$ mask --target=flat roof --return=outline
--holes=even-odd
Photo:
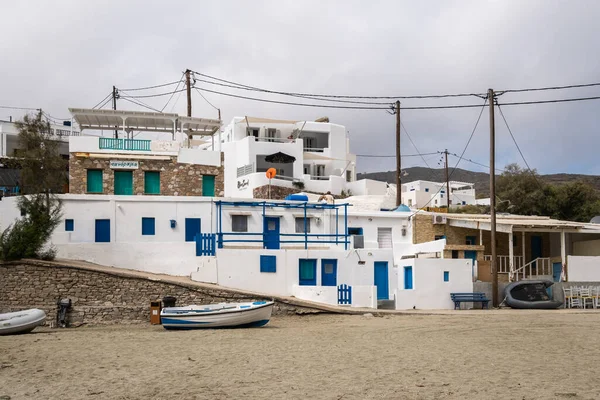
[[[163,113],[139,111],[69,108],[69,110],[79,126],[80,130],[88,129],[99,130],[111,130],[124,128],[137,131],[173,133],[176,130],[191,130],[192,135],[212,135],[221,127],[221,120],[181,116],[174,113]]]

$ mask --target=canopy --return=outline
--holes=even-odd
[[[296,158],[290,155],[281,152],[277,152],[277,153],[272,154],[265,157],[265,161],[271,163],[282,163],[280,164],[289,163],[293,163],[296,159]]]

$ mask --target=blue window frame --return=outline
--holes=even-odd
[[[142,235],[155,235],[155,218],[151,217],[142,217]]]
[[[348,235],[363,235],[363,228],[349,227],[348,228]]]
[[[443,274],[443,278],[444,282],[449,282],[449,271],[444,271]]]
[[[263,273],[276,273],[276,256],[274,255],[261,255],[260,258],[260,272]]]
[[[106,243],[110,242],[110,219],[95,219],[95,242]]]
[[[66,219],[65,222],[65,231],[74,231],[74,220],[72,219]]]
[[[425,192],[429,192],[429,188],[425,188]]]
[[[446,236],[444,235],[435,235],[434,238],[434,240],[441,240],[446,238]]]
[[[413,281],[412,266],[405,266],[404,269],[404,289],[408,290],[413,289]]]
[[[316,286],[316,269],[317,259],[299,259],[299,285],[305,285]]]

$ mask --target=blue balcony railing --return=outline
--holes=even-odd
[[[151,151],[151,140],[127,139],[105,138],[99,138],[99,148],[102,150],[116,150],[139,151]]]

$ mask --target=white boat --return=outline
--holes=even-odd
[[[17,334],[30,332],[39,325],[43,324],[46,318],[46,315],[44,311],[39,309],[29,309],[15,312],[0,314],[0,335]]]
[[[225,328],[258,327],[266,325],[270,319],[274,302],[270,301],[254,301],[256,302],[238,303],[224,303],[205,305],[192,305],[184,307],[168,307],[161,310],[161,323],[165,329],[187,329],[210,328]]]

